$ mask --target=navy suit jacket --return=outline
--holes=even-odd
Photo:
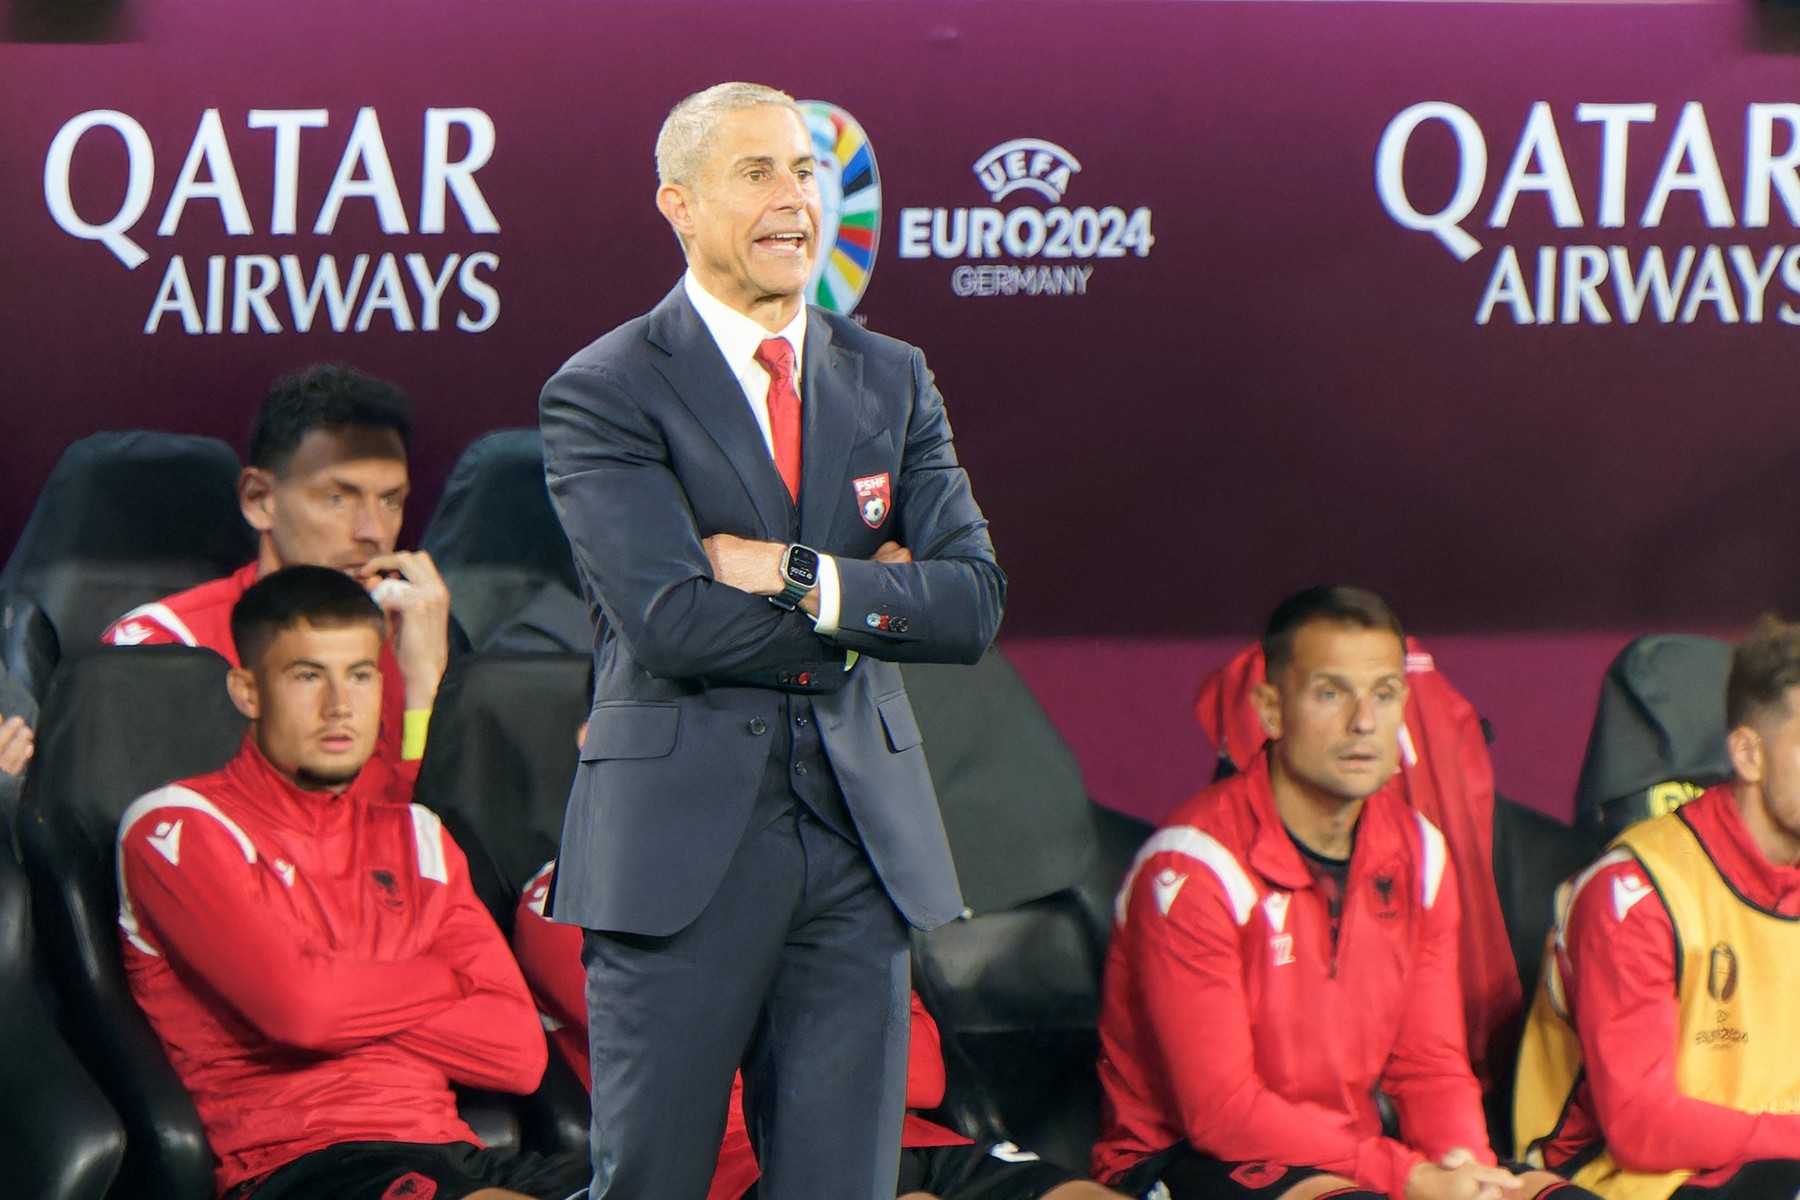
[[[896,906],[910,923],[927,930],[959,915],[962,902],[915,722],[896,661],[975,662],[991,644],[1001,618],[1005,586],[981,512],[955,456],[945,409],[920,350],[809,307],[803,384],[802,485],[797,512],[736,378],[679,284],[653,311],[612,331],[570,359],[544,387],[540,409],[548,484],[597,619],[594,705],[564,823],[553,911],[556,919],[604,931],[665,936],[690,924],[711,898],[748,824],[788,692],[810,693],[823,744],[870,860]],[[783,543],[797,541],[836,557],[841,588],[841,631],[828,639],[807,618],[714,580],[701,540],[716,533]],[[854,484],[887,475],[889,509],[872,528]],[[879,545],[892,538],[912,551],[914,562],[887,566],[870,560]]]

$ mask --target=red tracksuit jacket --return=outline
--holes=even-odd
[[[287,782],[248,740],[236,758],[216,773],[164,787],[131,804],[119,828],[120,918],[127,981],[195,1101],[218,1164],[220,1192],[314,1150],[352,1139],[440,1143],[477,1140],[458,1115],[449,1083],[528,1093],[541,1078],[548,1053],[535,1007],[503,937],[471,888],[463,855],[429,810],[405,803],[411,787],[376,758],[341,796],[304,791]]]
[[[1466,1054],[1456,952],[1458,897],[1442,834],[1387,787],[1367,800],[1359,820],[1336,946],[1332,941],[1327,900],[1276,814],[1266,759],[1257,759],[1246,773],[1216,784],[1177,810],[1142,849],[1120,893],[1104,983],[1101,1022],[1102,1133],[1092,1157],[1096,1176],[1105,1180],[1183,1139],[1218,1159],[1317,1166],[1401,1200],[1411,1167],[1461,1145],[1491,1163],[1479,1093]],[[1395,1100],[1404,1142],[1383,1137],[1375,1096],[1378,1086]]]

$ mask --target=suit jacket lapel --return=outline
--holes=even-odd
[[[850,453],[860,432],[864,406],[862,356],[834,343],[829,324],[815,311],[809,317],[806,346],[806,363],[802,381],[805,394],[803,401],[801,539],[810,546],[829,542],[834,516],[844,511]]]
[[[732,464],[750,496],[769,537],[785,541],[789,535],[793,506],[785,485],[775,467],[760,428],[744,396],[743,390],[679,283],[651,314],[645,337],[668,356],[655,362],[658,371],[666,378],[684,405],[694,414]]]

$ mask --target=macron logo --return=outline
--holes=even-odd
[[[172,823],[167,821],[159,823],[154,832],[147,837],[148,843],[172,865],[179,865],[179,845],[183,822],[178,819]]]
[[[141,621],[133,620],[120,625],[114,630],[111,640],[113,644],[121,646],[134,646],[142,643],[151,637],[152,629]]]
[[[291,889],[294,883],[297,871],[293,865],[284,859],[276,859],[272,864],[285,886]]]
[[[1622,923],[1631,909],[1654,889],[1636,875],[1617,876],[1613,881],[1612,896],[1617,920]]]
[[[1152,881],[1156,902],[1162,914],[1167,916],[1177,896],[1189,877],[1185,874],[1178,873],[1172,868],[1165,868],[1154,877]]]
[[[1264,908],[1271,927],[1278,933],[1285,933],[1285,922],[1291,898],[1287,893],[1273,892],[1264,900]]]

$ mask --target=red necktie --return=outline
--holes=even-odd
[[[797,501],[801,474],[801,430],[800,399],[795,385],[792,345],[784,338],[777,337],[762,341],[753,357],[771,376],[767,397],[767,406],[772,438],[775,464],[793,499]]]

